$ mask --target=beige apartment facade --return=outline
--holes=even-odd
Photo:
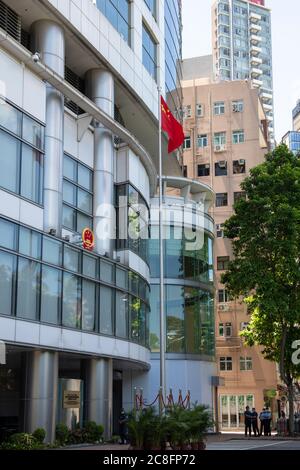
[[[249,173],[250,168],[262,162],[268,149],[267,122],[257,89],[253,89],[250,81],[233,81],[213,83],[208,79],[202,78],[183,81],[185,142],[184,147],[184,172],[187,177],[197,179],[212,186],[216,194],[216,201],[211,214],[215,220],[216,234],[214,249],[215,283],[216,293],[215,331],[216,335],[216,358],[219,376],[224,377],[224,386],[218,387],[218,416],[219,428],[223,430],[244,427],[243,416],[245,405],[254,406],[259,412],[267,401],[271,403],[274,413],[274,419],[276,414],[276,398],[270,398],[275,395],[277,384],[276,365],[264,359],[259,349],[245,347],[239,333],[250,322],[245,307],[240,301],[230,301],[220,278],[232,256],[231,242],[223,236],[223,224],[233,212],[233,204],[240,197],[244,197],[240,184]]]

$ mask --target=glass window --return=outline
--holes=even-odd
[[[87,227],[92,229],[93,225],[93,220],[92,216],[93,212],[93,196],[92,192],[93,186],[93,172],[89,169],[74,159],[66,155],[64,157],[64,172],[63,193],[63,226],[70,230],[78,233],[82,233],[82,230]],[[72,180],[72,183],[67,180]]]
[[[214,145],[215,147],[219,146],[222,146],[226,144],[226,132],[217,132],[219,133],[214,133]]]
[[[80,279],[75,275],[64,272],[63,277],[63,301],[62,322],[63,326],[74,328],[81,328],[81,316]]]
[[[135,297],[131,296],[129,297],[130,301],[129,309],[130,311],[130,330],[131,328],[130,336],[133,341],[138,342],[139,342],[140,320],[140,315],[141,303],[140,299],[139,299]]]
[[[64,205],[63,206],[63,226],[73,231],[76,231],[76,210],[71,208],[71,207]]]
[[[42,268],[41,295],[41,321],[53,324],[59,324],[60,312],[61,289],[62,285],[61,281],[62,279],[62,274],[60,270],[43,265]]]
[[[191,118],[192,114],[192,112],[191,105],[185,105],[183,108],[183,115],[185,119],[190,118]]]
[[[157,46],[152,36],[147,27],[143,24],[142,38],[143,52],[143,64],[151,76],[156,80],[157,76],[156,70],[157,62]]]
[[[204,115],[204,107],[203,105],[198,103],[197,105],[196,103],[196,117],[203,117]]]
[[[82,329],[85,330],[94,331],[95,327],[95,320],[96,298],[96,287],[95,283],[89,281],[83,280],[82,283]]]
[[[218,302],[223,303],[228,302],[229,300],[229,295],[227,290],[223,289],[219,289],[218,292]]]
[[[197,146],[200,148],[207,147],[208,145],[208,139],[207,134],[200,134],[202,135],[198,135],[197,142]]]
[[[115,333],[117,337],[127,338],[128,334],[128,295],[124,293],[117,291],[116,292],[116,303],[115,310],[116,314],[115,327]]]
[[[165,242],[165,273],[166,277],[173,278],[184,278],[184,265],[183,250],[182,231],[182,227],[170,227],[170,236]]]
[[[215,163],[215,176],[226,176],[227,174],[227,162],[223,160],[224,161],[219,161]]]
[[[154,17],[156,17],[156,0],[144,0],[149,9]]]
[[[128,278],[127,271],[124,270],[119,268],[116,268],[116,286],[125,289],[129,288],[128,287]]]
[[[134,294],[138,295],[139,293],[139,279],[138,275],[130,271],[129,274],[129,290]]]
[[[0,186],[13,192],[19,193],[19,170],[20,148],[20,142],[13,137],[0,130],[0,144],[1,148],[0,157]]]
[[[220,223],[222,224],[216,224],[216,234],[217,238],[223,238],[224,236],[224,223]]]
[[[84,166],[80,164],[78,166],[78,184],[83,187],[89,191],[92,191],[93,187],[92,181],[93,173],[91,170]]]
[[[65,177],[75,182],[77,181],[77,166],[76,161],[66,155],[64,155],[63,173]]]
[[[218,102],[215,102],[214,105],[214,114],[217,115],[221,115],[225,113],[225,103],[222,101]]]
[[[232,357],[220,357],[220,370],[223,371],[232,371]]]
[[[33,258],[40,259],[41,255],[41,236],[39,233],[23,227],[20,227],[19,232],[19,253],[23,254]]]
[[[184,139],[183,148],[184,150],[192,148],[191,147],[191,138],[190,136],[186,136]]]
[[[40,273],[40,264],[23,258],[19,258],[18,265],[18,276],[17,299],[17,316],[27,319],[38,320],[39,306]]]
[[[106,261],[101,260],[100,263],[100,279],[108,283],[114,283],[114,271],[112,263],[104,262]]]
[[[219,256],[221,257],[217,257],[217,270],[227,270],[229,266],[229,262],[230,260],[229,256]]]
[[[246,172],[246,163],[244,159],[240,159],[238,160],[234,160],[233,163],[233,174],[242,174]]]
[[[223,337],[224,335],[224,323],[219,323],[219,336]]]
[[[216,207],[220,207],[227,206],[228,204],[228,194],[226,193],[216,193]]]
[[[14,250],[16,249],[17,237],[17,225],[15,225],[15,224],[0,218],[0,245],[3,247]]]
[[[250,357],[240,357],[240,370],[243,371],[247,371],[252,370],[252,358]]]
[[[243,112],[244,108],[244,104],[243,100],[236,100],[232,101],[232,108],[233,112]]]
[[[21,135],[21,129],[22,113],[18,110],[2,99],[0,101],[0,126],[1,126],[7,129],[11,132],[19,136]]]
[[[16,263],[16,257],[7,253],[0,251],[0,307],[0,314],[11,315],[13,310],[14,286],[15,279]]]
[[[246,199],[246,193],[245,191],[242,191],[238,192],[234,192],[234,203],[238,202],[241,199]]]
[[[233,144],[244,143],[245,141],[244,130],[237,130],[232,132],[232,140]]]
[[[113,335],[113,296],[112,298],[113,291],[110,287],[100,286],[100,332],[109,335]]]
[[[107,18],[113,26],[119,33],[124,40],[130,45],[130,37],[129,33],[130,27],[130,4],[129,0],[97,0],[96,2],[97,6]]]
[[[64,266],[65,268],[78,273],[79,272],[81,271],[80,266],[80,252],[77,250],[65,245],[64,250]]]
[[[44,146],[44,127],[40,124],[26,115],[24,113],[23,116],[23,124],[22,135],[23,139],[39,149],[43,150]]]
[[[84,254],[83,255],[83,274],[88,276],[90,277],[97,278],[97,258]]]
[[[21,175],[21,195],[37,203],[42,203],[43,178],[43,158],[42,154],[28,146],[22,143]]]
[[[171,353],[172,352],[178,353],[181,352],[185,352],[185,339],[184,316],[184,288],[180,286],[167,286],[166,291],[166,298],[167,300],[166,304],[167,310],[167,351]]]
[[[53,239],[44,236],[43,239],[43,250],[42,257],[43,261],[60,266],[62,263],[62,243]]]

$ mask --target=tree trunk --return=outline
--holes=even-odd
[[[292,435],[294,434],[294,395],[293,382],[291,381],[288,386],[288,391],[289,411],[289,434]]]

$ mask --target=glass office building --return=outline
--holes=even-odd
[[[293,131],[289,131],[282,139],[282,142],[286,144],[289,149],[296,155],[298,155],[300,152],[300,132]]]
[[[133,408],[133,388],[139,384],[139,374],[148,377],[151,364],[149,341],[150,303],[150,276],[148,246],[150,207],[157,190],[157,137],[158,115],[157,68],[165,78],[165,62],[176,64],[180,53],[180,34],[165,59],[164,19],[167,6],[165,2],[117,0],[43,1],[28,0],[24,11],[23,3],[15,0],[0,0],[0,313],[0,339],[6,346],[6,364],[0,364],[0,440],[8,430],[31,432],[40,427],[46,429],[46,442],[54,440],[56,423],[64,422],[69,426],[89,420],[103,424],[106,437],[118,433],[118,417],[121,407]],[[180,175],[181,169],[174,155],[168,155],[164,145],[163,158],[169,174]],[[162,94],[176,93],[176,70],[170,66],[168,76],[169,89]],[[177,30],[180,23],[180,3],[168,6]],[[93,249],[82,239],[83,228],[94,235]],[[69,408],[66,397],[70,391],[76,392],[77,400],[73,408]],[[196,302],[205,304],[205,299],[190,292]],[[206,342],[197,338],[196,347]]]
[[[265,6],[265,1],[237,0],[217,0],[212,7],[213,25],[213,52],[214,72],[216,80],[246,80],[251,79],[253,86],[259,89],[268,123],[271,144],[275,145],[274,134],[273,91],[272,52],[271,23],[271,10]]]

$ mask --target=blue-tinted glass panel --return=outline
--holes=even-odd
[[[7,221],[3,219],[0,219],[0,246],[10,249],[14,250],[16,249],[17,237],[17,225],[11,222]]]
[[[19,258],[18,265],[17,301],[17,316],[20,317],[33,320],[38,320],[39,304],[40,276],[40,264],[23,258]]]
[[[57,324],[59,323],[60,309],[60,303],[62,291],[61,292],[62,284],[62,273],[60,270],[46,266],[42,266],[41,296],[41,321],[46,323]]]
[[[20,148],[21,144],[17,139],[9,135],[2,131],[0,131],[0,146],[1,150],[0,155],[0,186],[13,192],[19,193],[19,172]]]
[[[15,280],[16,262],[16,257],[4,252],[0,252],[0,308],[0,314],[11,315],[13,310],[14,284]]]
[[[33,258],[40,259],[41,255],[41,235],[37,232],[31,230],[24,227],[20,227],[19,234],[19,253],[23,254]]]
[[[63,303],[62,320],[63,326],[75,328],[81,328],[81,306],[80,279],[76,276],[65,272],[63,278]]]

